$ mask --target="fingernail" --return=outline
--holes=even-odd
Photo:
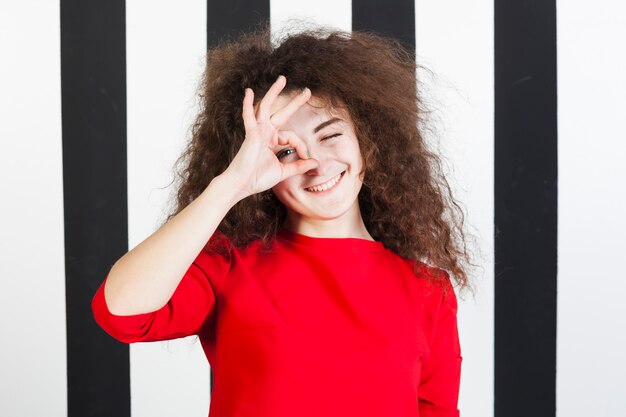
[[[301,90],[301,94],[304,94],[307,90],[308,88],[307,87],[303,87]]]
[[[307,151],[307,157],[308,159],[311,158],[310,153],[311,152]]]
[[[284,76],[281,74],[277,77],[277,81],[282,77]]]

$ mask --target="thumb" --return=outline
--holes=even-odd
[[[287,164],[283,164],[283,178],[281,178],[281,181],[291,176],[305,173],[310,170],[319,167],[319,162],[313,158],[309,158],[307,159],[299,159],[296,161]]]

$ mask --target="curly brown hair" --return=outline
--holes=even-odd
[[[364,223],[373,238],[404,258],[416,260],[416,274],[420,262],[432,265],[439,274],[434,274],[434,279],[443,279],[447,272],[461,288],[469,287],[468,268],[471,264],[463,228],[464,216],[442,171],[442,161],[438,155],[428,150],[423,135],[425,109],[419,93],[416,75],[417,66],[413,53],[396,40],[373,33],[360,31],[346,32],[318,26],[272,39],[269,24],[263,23],[234,40],[226,40],[207,52],[206,67],[200,83],[201,109],[191,129],[191,139],[177,162],[178,188],[176,206],[166,221],[180,212],[204,191],[212,179],[224,172],[238,151],[245,137],[242,115],[242,103],[246,87],[253,88],[256,105],[281,73],[288,79],[282,95],[308,87],[316,97],[336,109],[347,111],[354,124],[364,162],[364,182],[358,197]],[[267,250],[286,216],[286,209],[270,189],[240,200],[228,213],[217,228],[237,247],[244,247],[260,238]]]

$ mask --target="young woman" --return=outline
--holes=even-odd
[[[209,417],[260,416],[373,416],[457,416],[461,358],[456,318],[457,304],[452,281],[462,288],[468,285],[462,215],[441,172],[439,157],[426,149],[422,134],[423,111],[417,89],[414,56],[395,41],[367,33],[307,30],[273,42],[267,27],[210,50],[203,80],[203,107],[193,128],[193,137],[179,162],[183,162],[177,207],[162,227],[116,262],[92,300],[95,320],[111,335],[124,343],[164,340],[198,334],[214,375]]]

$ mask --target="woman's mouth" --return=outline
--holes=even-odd
[[[319,194],[325,193],[330,191],[334,189],[339,183],[343,177],[346,171],[344,171],[322,184],[312,187],[305,188],[306,191]]]

